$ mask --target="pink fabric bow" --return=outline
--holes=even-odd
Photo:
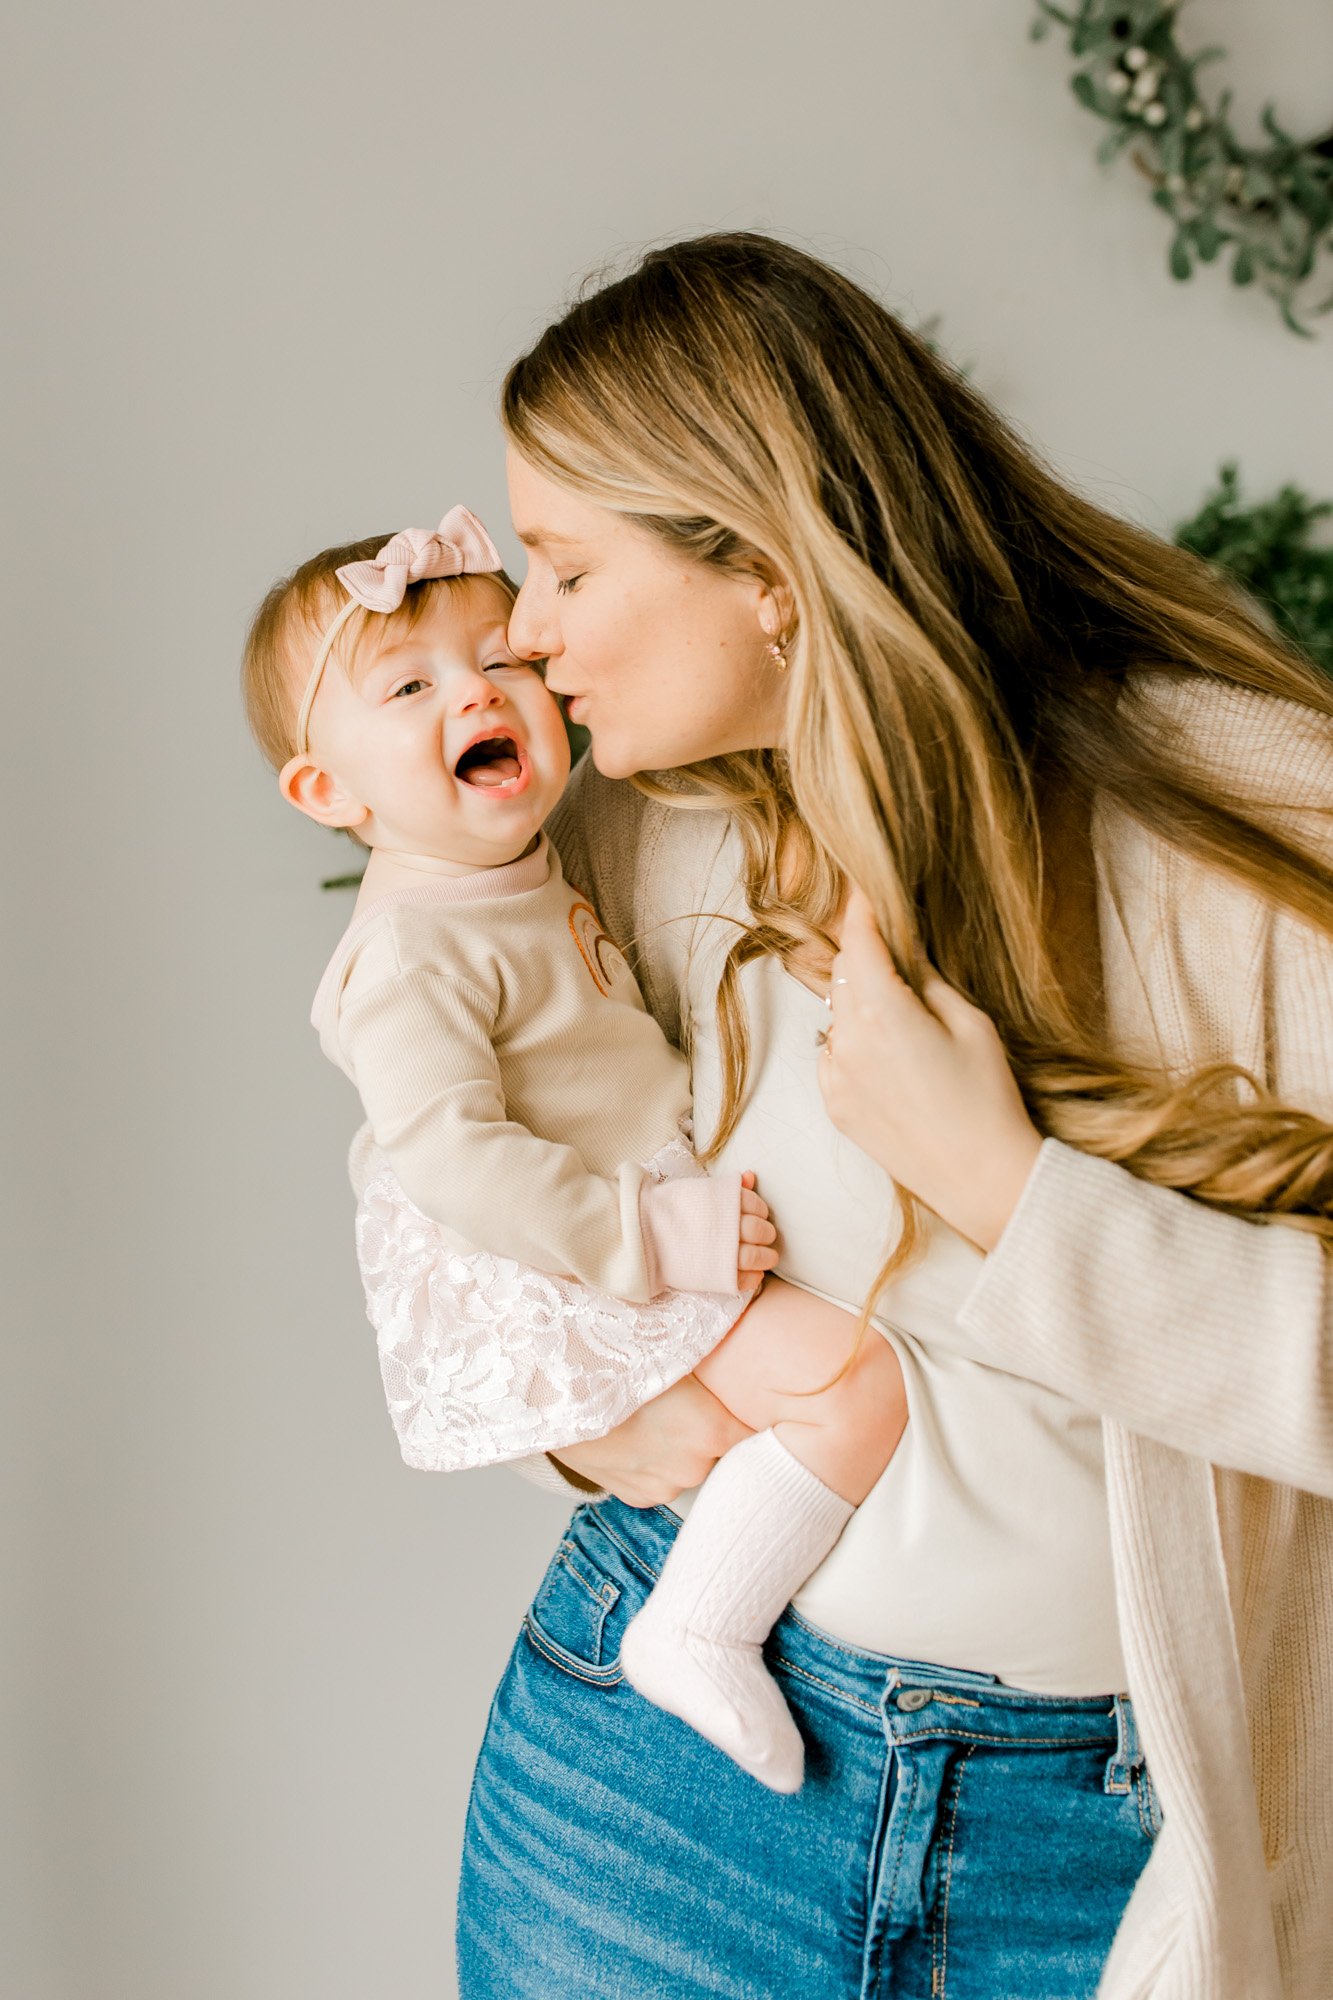
[[[373,560],[344,565],[335,573],[352,598],[370,610],[386,614],[399,608],[409,585],[424,580],[465,574],[495,572],[503,568],[501,557],[480,521],[461,504],[448,511],[434,531],[407,529],[395,534]]]

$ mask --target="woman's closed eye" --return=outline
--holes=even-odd
[[[556,588],[557,594],[565,595],[570,594],[581,581],[586,573],[578,573],[570,578],[556,578]]]

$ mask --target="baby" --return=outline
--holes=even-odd
[[[270,591],[248,635],[244,674],[249,717],[289,802],[322,825],[351,830],[370,851],[352,920],[319,984],[312,1017],[325,1052],[356,1084],[368,1122],[352,1151],[363,1215],[407,1216],[419,1276],[359,1245],[382,1355],[402,1355],[405,1333],[431,1365],[407,1385],[386,1366],[386,1383],[409,1461],[458,1470],[595,1438],[692,1370],[754,1434],[724,1456],[699,1492],[651,1598],[624,1633],[622,1667],[633,1687],[689,1723],[774,1791],[793,1792],[803,1780],[802,1739],[762,1659],[763,1640],[795,1590],[824,1558],[886,1465],[907,1418],[901,1375],[890,1346],[872,1337],[840,1373],[850,1347],[848,1313],[765,1275],[777,1265],[776,1230],[751,1175],[707,1177],[690,1151],[688,1066],[647,1013],[630,969],[541,831],[570,770],[563,719],[539,672],[510,652],[505,634],[514,592],[484,527],[458,507],[437,528],[316,555]]]

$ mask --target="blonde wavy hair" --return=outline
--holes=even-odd
[[[1171,738],[1125,690],[1130,671],[1150,668],[1297,703],[1333,728],[1333,688],[1206,564],[1065,489],[949,364],[853,282],[807,254],[757,233],[716,234],[650,252],[630,273],[582,298],[511,369],[503,390],[503,423],[518,453],[548,477],[709,565],[785,583],[794,603],[786,745],[693,765],[685,789],[642,774],[635,783],[672,806],[725,806],[739,827],[752,925],[737,930],[718,993],[725,1090],[714,1154],[733,1130],[745,1095],[750,1050],[738,973],[756,955],[828,960],[831,924],[850,878],[867,890],[895,965],[920,994],[923,957],[994,1020],[1038,1129],[1229,1213],[1310,1231],[1333,1247],[1333,1127],[1273,1096],[1231,1062],[1177,1080],[1121,1060],[1053,949],[1048,907],[1057,812],[1107,799],[1178,850],[1218,869],[1326,935],[1333,935],[1333,871],[1259,803],[1172,754]],[[862,1315],[922,1240],[917,1208],[903,1196],[903,1228]]]

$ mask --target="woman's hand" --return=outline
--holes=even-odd
[[[1042,1142],[1029,1117],[991,1018],[928,970],[924,1005],[898,974],[879,933],[869,900],[855,888],[849,895],[838,953],[833,962],[831,1029],[818,1065],[826,1107],[835,1126],[864,1150],[897,1182],[986,1252],[995,1246],[1017,1203]]]
[[[699,1485],[726,1451],[752,1433],[691,1374],[640,1408],[602,1439],[562,1449],[551,1457],[596,1487],[603,1488],[629,1505],[640,1508],[674,1501],[680,1493]]]

